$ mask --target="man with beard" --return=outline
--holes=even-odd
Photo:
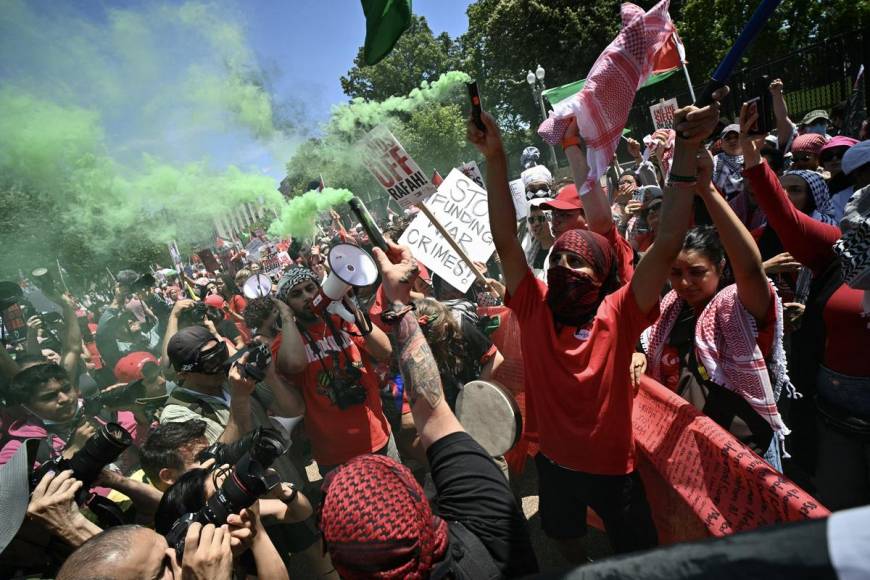
[[[630,281],[619,276],[629,271],[621,260],[618,245],[613,243],[609,203],[603,193],[593,191],[583,200],[590,225],[612,237],[577,227],[560,234],[554,218],[554,232],[558,235],[550,256],[547,283],[535,279],[516,236],[516,220],[507,179],[507,165],[498,125],[489,114],[483,114],[484,132],[469,121],[468,137],[486,158],[490,225],[508,289],[506,304],[513,311],[520,326],[525,371],[529,429],[538,431],[540,451],[536,457],[542,528],[569,561],[585,562],[586,508],[591,507],[603,521],[614,551],[621,553],[650,548],[658,543],[656,532],[640,478],[636,470],[632,422],[633,388],[629,370],[634,348],[642,330],[657,318],[659,293],[680,250],[692,211],[699,147],[718,122],[718,106],[701,109],[686,108],[676,111],[674,121],[678,136],[656,242],[641,260]],[[579,154],[579,138],[567,134],[563,144],[573,165]],[[585,172],[575,171],[575,183],[585,182]],[[569,198],[560,194],[554,202],[562,201],[568,211]]]
[[[278,301],[289,307],[296,324],[282,322],[282,331],[271,344],[278,370],[294,389],[301,393],[305,404],[305,428],[313,447],[313,454],[323,475],[359,454],[375,453],[399,459],[394,439],[382,408],[378,377],[363,357],[363,353],[379,361],[388,361],[393,351],[389,339],[377,326],[362,330],[336,316],[328,314],[321,316],[314,311],[313,302],[320,290],[317,276],[308,268],[298,266],[288,269],[278,285]]]

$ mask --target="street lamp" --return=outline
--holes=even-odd
[[[547,114],[543,99],[543,91],[547,88],[544,82],[545,74],[545,69],[539,64],[534,72],[529,70],[526,76],[526,81],[529,85],[532,91],[534,101],[539,105],[541,110],[542,120],[547,120]],[[555,150],[552,144],[548,144],[550,149],[552,162],[554,172],[558,167],[558,162],[556,156]]]

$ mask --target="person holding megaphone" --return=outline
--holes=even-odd
[[[378,361],[388,361],[393,353],[387,334],[368,322],[345,295],[350,288],[369,285],[377,280],[377,269],[370,255],[353,246],[339,244],[329,254],[330,274],[321,286],[319,277],[309,268],[298,265],[287,270],[278,285],[278,304],[282,312],[282,331],[271,344],[277,370],[291,388],[300,391],[305,403],[305,428],[313,447],[313,455],[323,475],[357,455],[375,453],[399,460],[397,448],[381,403],[378,377],[366,360],[370,357]]]

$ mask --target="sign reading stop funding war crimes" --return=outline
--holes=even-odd
[[[489,225],[487,194],[485,190],[457,169],[453,169],[431,197],[425,201],[425,205],[451,236],[464,250],[472,261],[486,262],[492,254],[495,248]],[[476,278],[470,268],[451,247],[426,216],[421,212],[409,226],[399,240],[400,244],[409,246],[414,256],[428,268],[459,291],[466,292]]]
[[[420,202],[436,191],[435,187],[387,128],[379,126],[368,133],[360,144],[365,153],[366,166],[378,182],[404,210]]]
[[[669,129],[673,129],[674,114],[678,106],[677,101],[674,97],[668,100],[658,103],[650,107],[651,116],[656,130],[665,128]]]

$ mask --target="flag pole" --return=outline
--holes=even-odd
[[[681,42],[676,32],[675,31],[672,35],[677,48],[678,54],[680,59],[681,67],[684,73],[688,85],[689,93],[693,103],[696,101],[696,97],[688,70],[686,64],[686,59],[685,48]]]

